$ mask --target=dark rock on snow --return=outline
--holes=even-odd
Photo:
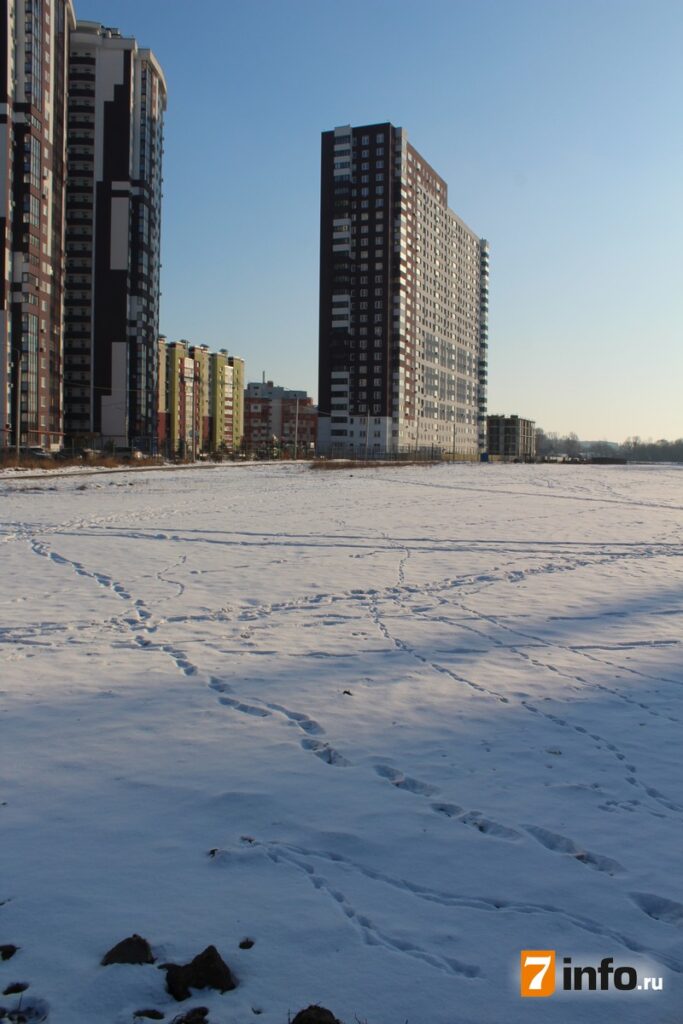
[[[318,1005],[312,1005],[298,1013],[291,1024],[342,1024],[331,1011]]]
[[[228,966],[221,957],[215,947],[211,945],[193,959],[189,964],[183,965],[166,964],[162,965],[166,970],[166,984],[167,990],[178,1002],[190,997],[190,988],[199,989],[212,988],[222,992],[229,991],[235,988],[237,984]]]
[[[195,1007],[186,1013],[178,1016],[173,1020],[172,1024],[207,1024],[208,1007]]]
[[[11,959],[14,956],[18,949],[15,945],[9,944],[0,945],[0,958],[4,961]]]
[[[246,938],[239,942],[239,949],[251,949],[254,945],[254,939]]]
[[[8,985],[3,991],[3,995],[7,995],[18,994],[26,991],[29,987],[28,983],[22,983],[18,982]]]
[[[105,954],[101,961],[102,966],[113,964],[152,964],[155,959],[152,954],[151,948],[148,941],[135,933],[117,944]]]

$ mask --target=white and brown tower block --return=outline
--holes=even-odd
[[[406,131],[387,123],[357,127],[343,126],[322,134],[322,161],[319,362],[320,450],[334,453],[393,452],[428,449],[475,457],[485,447],[488,291],[488,246],[449,207],[446,183],[408,141]]]

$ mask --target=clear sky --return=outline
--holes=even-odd
[[[260,379],[262,370],[279,384],[317,391],[317,348],[320,132],[338,125],[390,121],[408,130],[410,140],[449,184],[449,204],[491,247],[489,411],[527,415],[548,431],[576,432],[585,439],[683,436],[683,59],[683,2],[677,0],[322,0],[74,0],[78,17],[116,26],[154,51],[165,69],[170,94],[166,123],[161,330],[172,340],[183,337],[245,357],[248,379]]]

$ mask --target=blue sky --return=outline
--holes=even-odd
[[[77,16],[116,26],[156,52],[170,86],[166,130],[161,329],[166,335],[225,348],[246,358],[248,379],[259,379],[262,371],[285,386],[317,390],[317,352],[320,132],[340,124],[389,120],[407,129],[411,141],[449,184],[449,205],[491,245],[489,410],[527,415],[549,431],[575,431],[585,439],[683,436],[683,289],[682,285],[683,191],[683,4],[676,0],[222,0],[75,0]]]

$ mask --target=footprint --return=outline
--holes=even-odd
[[[610,874],[620,873],[624,869],[617,861],[599,854],[592,853],[581,848],[571,839],[538,826],[530,825],[523,825],[526,831],[543,846],[553,852],[567,855],[596,870]]]
[[[228,706],[239,712],[259,717],[270,717],[270,712],[264,708],[254,706],[243,703],[231,697],[223,696],[218,699],[221,704]]]
[[[631,892],[630,896],[639,908],[650,918],[680,927],[683,926],[683,904],[654,894],[638,892]]]
[[[397,787],[419,795],[429,796],[433,795],[437,792],[437,788],[404,775],[399,771],[387,765],[375,765],[375,771],[379,776],[388,780],[393,785]]]
[[[214,677],[212,677],[209,683],[210,687],[218,692],[223,693],[228,693],[232,692],[232,687],[228,684]]]
[[[463,823],[475,828],[481,833],[505,840],[513,841],[521,838],[520,833],[483,816],[477,811],[470,811],[459,818]]]
[[[301,743],[302,748],[312,752],[323,761],[328,764],[336,766],[349,766],[350,762],[327,743],[312,739],[303,739]]]
[[[464,809],[458,805],[449,803],[432,803],[431,807],[435,812],[450,818],[460,816],[464,811]]]
[[[186,676],[193,676],[197,674],[197,668],[187,660],[183,658],[176,658],[176,665]]]
[[[669,809],[675,811],[681,811],[683,808],[671,801],[663,794],[654,787],[645,786],[645,792],[652,798],[657,800]]]
[[[279,712],[283,714],[291,721],[297,725],[304,731],[313,735],[319,735],[324,734],[324,729],[314,720],[302,713],[292,711],[281,705],[271,703],[266,706],[271,709]]]

